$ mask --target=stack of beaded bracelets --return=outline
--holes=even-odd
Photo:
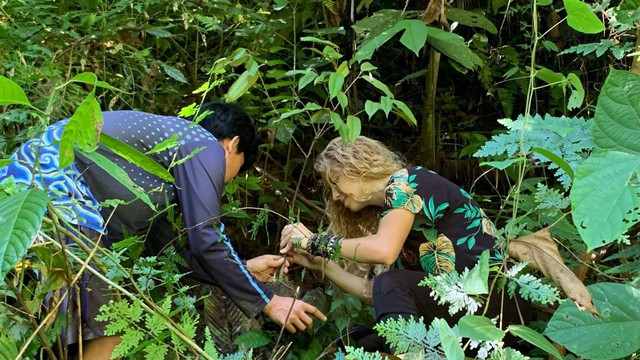
[[[312,255],[316,256],[320,256],[324,258],[331,258],[334,254],[338,244],[341,238],[335,235],[325,234],[314,234],[309,238],[308,252]]]

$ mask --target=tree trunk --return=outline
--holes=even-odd
[[[638,54],[640,51],[640,25],[637,30],[637,34],[636,45],[635,50],[636,54],[633,58],[633,60],[630,71],[633,73],[638,74],[640,75],[640,54]]]
[[[439,171],[437,155],[436,130],[435,123],[435,101],[439,67],[441,54],[431,46],[430,52],[427,76],[425,90],[426,90],[423,104],[422,117],[421,140],[421,145],[420,158],[424,165],[435,171]]]

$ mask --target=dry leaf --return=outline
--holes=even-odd
[[[422,21],[426,24],[431,24],[436,22],[446,28],[449,28],[449,25],[445,15],[446,10],[451,7],[446,1],[438,0],[431,0],[428,5],[427,8],[421,18]]]
[[[598,315],[597,310],[593,304],[591,296],[586,287],[568,267],[564,263],[556,245],[547,227],[535,233],[530,235],[519,237],[509,243],[508,250],[509,255],[521,261],[528,261],[530,266],[541,271],[546,277],[551,279],[577,306],[581,310],[588,311],[595,315]]]

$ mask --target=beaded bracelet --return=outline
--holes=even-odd
[[[324,258],[331,258],[334,254],[338,244],[341,238],[335,235],[325,234],[313,234],[309,240],[309,244],[308,249],[309,253],[315,256],[320,256]]]

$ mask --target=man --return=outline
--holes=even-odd
[[[148,154],[158,163],[171,171],[176,185],[165,181],[133,164],[101,145],[97,152],[119,166],[147,194],[157,210],[152,209],[112,176],[92,161],[77,152],[74,163],[61,171],[58,167],[58,143],[67,120],[48,126],[41,138],[28,141],[12,158],[18,161],[0,170],[0,181],[12,175],[17,183],[32,184],[44,184],[64,218],[96,240],[102,232],[105,247],[124,238],[124,234],[145,236],[145,246],[150,255],[157,255],[169,244],[173,245],[189,264],[190,276],[201,282],[221,287],[235,304],[250,318],[262,311],[275,322],[286,327],[292,333],[312,326],[312,320],[308,313],[326,321],[325,316],[314,307],[303,302],[273,294],[262,282],[283,265],[285,259],[275,255],[267,255],[244,261],[239,258],[224,233],[224,225],[219,221],[221,196],[225,184],[238,174],[244,165],[251,166],[256,155],[258,142],[255,128],[244,111],[236,105],[213,101],[202,106],[200,113],[211,111],[198,125],[182,118],[154,115],[136,111],[104,112],[103,132],[144,153],[177,134],[180,142],[179,146]],[[88,300],[83,307],[84,319],[83,323],[84,357],[92,359],[107,359],[119,341],[118,337],[106,337],[103,332],[105,324],[95,320],[99,307],[110,300],[104,283],[93,277],[88,280]],[[167,215],[176,205],[181,214],[189,246],[179,246],[178,235]],[[78,324],[67,329],[67,341],[71,344],[77,341]],[[108,199],[118,199],[126,201],[113,209],[97,205]],[[170,167],[173,162],[190,157],[184,163]],[[33,168],[37,158],[38,169],[35,178]],[[69,305],[72,309],[76,301],[72,298]],[[292,305],[291,315],[287,316]]]

